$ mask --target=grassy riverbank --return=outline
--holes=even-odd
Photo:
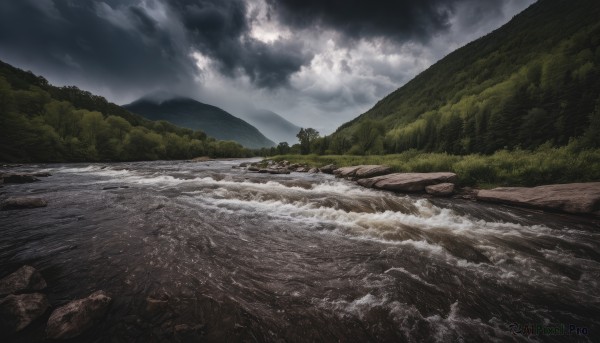
[[[333,163],[339,167],[363,164],[383,164],[391,166],[396,172],[426,172],[449,171],[455,172],[459,178],[458,184],[462,186],[476,186],[482,188],[488,188],[496,186],[533,186],[545,184],[600,181],[600,149],[588,150],[578,150],[573,146],[554,148],[547,146],[543,146],[534,151],[516,150],[510,151],[502,150],[490,155],[482,155],[476,154],[460,156],[441,153],[425,153],[414,150],[407,151],[399,154],[362,156],[346,155],[279,155],[271,158],[277,161],[282,160],[319,167]]]

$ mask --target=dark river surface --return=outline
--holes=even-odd
[[[209,341],[288,342],[367,342],[382,341],[409,342],[600,341],[600,221],[593,219],[448,199],[431,199],[371,190],[322,174],[266,175],[233,168],[239,161],[34,165],[12,168],[10,172],[47,171],[53,175],[31,184],[5,185],[0,190],[0,199],[20,195],[38,196],[49,200],[46,208],[0,212],[0,278],[27,264],[38,268],[48,283],[46,292],[53,308],[102,289],[114,298],[106,318],[74,341],[111,342]],[[4,342],[44,341],[45,316],[17,335],[0,339]],[[147,296],[168,301],[154,314],[147,311]],[[548,330],[563,327],[554,336]]]

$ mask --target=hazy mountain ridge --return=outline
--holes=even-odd
[[[247,112],[242,116],[245,120],[259,129],[266,136],[277,143],[286,142],[292,145],[298,142],[298,138],[296,136],[301,128],[298,126],[292,123],[278,114],[268,110],[261,109]]]
[[[141,115],[150,120],[165,120],[176,125],[196,130],[201,130],[210,136],[222,140],[231,140],[239,143],[248,148],[255,148],[270,147],[276,144],[267,138],[257,129],[245,121],[215,106],[205,104],[189,98],[182,97],[178,97],[167,100],[158,101],[145,97],[123,107],[132,112]]]

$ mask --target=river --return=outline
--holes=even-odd
[[[102,288],[114,298],[106,318],[77,339],[84,342],[222,341],[296,342],[445,341],[600,341],[600,220],[450,199],[430,199],[367,189],[329,175],[298,173],[275,175],[251,173],[235,167],[240,161],[199,162],[167,161],[133,163],[24,165],[10,172],[45,171],[53,174],[40,182],[0,187],[0,199],[18,195],[41,196],[50,202],[46,208],[0,212],[0,278],[28,263],[40,270],[49,285],[45,292],[54,308]],[[2,341],[22,342],[43,340],[48,313],[25,330]],[[167,301],[157,314],[148,314],[147,296]],[[552,331],[563,326],[565,331]]]

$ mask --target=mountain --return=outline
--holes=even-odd
[[[565,145],[576,138],[586,148],[598,143],[600,120],[600,8],[597,0],[581,0],[576,2],[564,0],[539,0],[500,28],[454,51],[379,102],[370,110],[342,126],[326,140],[322,150],[334,153],[394,153],[412,149],[453,153],[491,153],[500,149],[533,149],[547,142],[555,146]]]
[[[164,101],[158,101],[148,98],[143,98],[122,107],[134,113],[141,115],[150,120],[164,120],[180,126],[196,130],[201,130],[210,136],[222,140],[230,140],[235,141],[248,148],[254,148],[271,147],[276,144],[264,136],[258,129],[244,121],[217,107],[199,102],[195,100],[187,98],[175,98]]]
[[[279,115],[271,111],[265,110],[255,110],[246,113],[243,117],[248,122],[256,127],[268,137],[277,143],[286,142],[292,145],[298,142],[298,138],[296,136],[301,128],[295,125]]]

